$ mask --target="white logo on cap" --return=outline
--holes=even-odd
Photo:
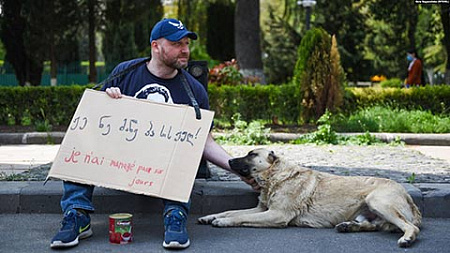
[[[174,23],[170,21],[168,23],[176,27],[181,30],[184,29],[183,25],[181,21],[178,22],[180,23]]]

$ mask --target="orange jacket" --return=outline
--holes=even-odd
[[[421,84],[422,68],[422,64],[421,60],[416,58],[410,70],[408,70],[408,75],[406,83],[410,85],[419,85]]]

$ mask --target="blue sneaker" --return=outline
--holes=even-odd
[[[166,214],[164,218],[165,236],[163,244],[164,248],[180,249],[187,248],[190,244],[187,232],[186,225],[187,217],[181,210],[175,209],[170,211]]]
[[[69,209],[66,213],[61,223],[62,227],[52,240],[50,247],[53,248],[59,248],[70,247],[78,245],[79,239],[83,239],[92,236],[93,232],[92,232],[90,223],[90,219],[89,215],[78,212],[74,209]]]

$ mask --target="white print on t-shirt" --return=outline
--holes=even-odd
[[[169,90],[165,87],[161,85],[154,83],[153,84],[149,84],[145,85],[142,89],[137,92],[134,97],[137,98],[142,99],[146,99],[155,102],[174,104]]]

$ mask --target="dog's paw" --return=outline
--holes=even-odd
[[[199,224],[207,225],[212,223],[216,218],[214,215],[210,215],[202,217],[201,217],[197,220]]]
[[[229,218],[218,218],[214,220],[213,220],[211,224],[213,225],[211,226],[218,227],[227,227],[232,226],[232,224]]]
[[[336,225],[335,228],[337,231],[338,232],[343,233],[350,232],[350,224],[351,226],[350,222],[343,222],[341,223]]]
[[[398,242],[397,241],[399,247],[404,248],[409,247],[413,244],[414,240],[411,238],[405,238],[403,237],[399,239]]]

